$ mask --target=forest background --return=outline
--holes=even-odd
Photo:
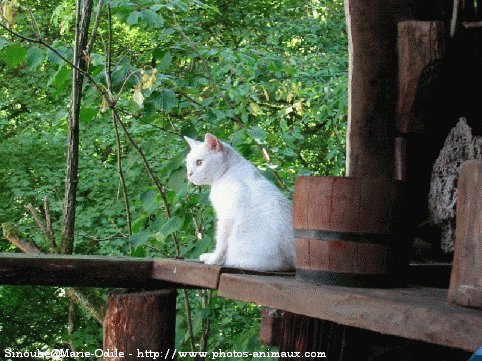
[[[229,142],[291,198],[296,175],[343,175],[345,163],[345,135],[347,116],[347,41],[342,0],[262,0],[244,1],[220,0],[136,0],[84,1],[1,0],[0,16],[0,222],[4,231],[0,239],[0,252],[20,252],[17,241],[22,240],[36,252],[144,257],[179,257],[195,258],[213,247],[214,214],[208,200],[209,188],[188,185],[183,161],[188,149],[182,135],[200,139],[208,131]],[[109,290],[0,286],[0,348],[28,351],[62,348],[89,352],[102,346],[102,318]],[[179,350],[263,350],[258,340],[260,309],[255,305],[218,298],[214,291],[183,291],[178,294],[176,344]]]

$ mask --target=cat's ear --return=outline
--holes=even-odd
[[[208,148],[212,150],[220,152],[223,151],[223,146],[220,140],[211,134],[210,133],[206,133],[205,136],[205,142]]]
[[[196,140],[188,137],[186,136],[184,136],[184,138],[189,145],[191,149],[202,142]]]

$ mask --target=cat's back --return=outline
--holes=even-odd
[[[267,212],[276,212],[282,210],[279,208],[289,208],[291,205],[289,201],[279,189],[273,183],[263,176],[257,168],[247,160],[243,159],[234,167],[231,170],[225,179],[223,179],[223,187],[226,193],[231,194],[236,194],[241,201],[241,205],[251,211],[257,210],[259,211],[263,210]]]

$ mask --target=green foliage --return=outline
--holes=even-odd
[[[224,0],[192,0],[140,1],[112,0],[112,85],[122,121],[147,158],[165,192],[162,196],[153,184],[139,155],[120,131],[121,153],[132,222],[132,234],[128,235],[127,218],[117,164],[117,148],[111,115],[101,95],[91,84],[86,83],[81,112],[81,146],[75,252],[89,254],[195,258],[213,247],[214,215],[208,199],[209,190],[187,184],[183,160],[188,149],[182,135],[201,138],[207,130],[230,142],[290,196],[297,174],[340,175],[344,172],[345,134],[347,111],[347,44],[342,0],[260,0],[235,3]],[[0,29],[0,223],[11,222],[42,248],[47,250],[47,244],[25,208],[29,202],[40,209],[43,197],[49,197],[56,236],[60,240],[71,69],[55,53],[36,44],[26,44]],[[213,297],[209,308],[203,306],[199,296],[193,290],[190,294],[194,332],[198,335],[207,316],[211,321],[208,349],[262,349],[256,338],[259,322],[259,307]],[[16,324],[10,325],[12,338],[0,340],[0,347],[21,341],[23,345],[55,346],[65,337],[65,299],[51,294],[51,289],[1,287],[0,300],[6,307],[0,315],[0,328],[8,325],[14,308],[27,293],[40,303],[48,299],[50,308],[31,308],[40,320],[50,319],[53,330],[43,333],[40,324],[27,331],[27,312],[18,313]],[[35,39],[37,28],[44,41],[65,57],[71,59],[74,19],[73,2],[65,0],[37,1],[28,2],[37,24],[32,26],[28,8],[19,7],[12,30]],[[90,57],[89,72],[98,83],[105,85],[106,50],[109,28],[105,10],[99,24],[99,32]],[[100,333],[98,326],[83,313],[78,344],[97,345]],[[185,311],[181,295],[178,299],[178,348],[188,350]],[[13,247],[0,239],[0,251],[12,251]]]
[[[66,349],[66,343],[69,339],[65,317],[68,309],[68,303],[63,290],[50,287],[10,286],[0,286],[0,344],[2,351],[8,348],[16,351],[21,350],[33,352],[40,350],[44,352],[56,349]],[[85,348],[100,347],[102,340],[101,330],[96,322],[88,316],[84,315],[74,335],[74,343],[79,350]]]

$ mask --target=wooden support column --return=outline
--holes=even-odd
[[[456,237],[454,257],[450,286],[448,295],[449,301],[455,303],[466,306],[473,307],[482,308],[482,159],[464,162],[460,169],[457,193],[456,226]]]
[[[321,357],[326,357],[331,360],[342,360],[343,350],[343,340],[346,327],[332,322],[317,319],[288,312],[284,312],[281,327],[281,334],[279,347],[280,355],[280,360],[305,359],[324,359]]]
[[[404,20],[426,18],[440,18],[439,10],[445,2],[431,0],[422,2],[413,0],[368,0],[364,1],[354,0],[345,0],[345,8],[349,46],[348,122],[347,139],[347,175],[356,177],[367,176],[381,176],[392,177],[394,168],[394,140],[396,133],[395,115],[397,106],[398,84],[397,43],[397,23]]]
[[[146,292],[113,293],[109,296],[108,309],[104,321],[104,340],[103,344],[104,360],[115,361],[125,361],[143,359],[174,359],[175,337],[176,297],[176,290],[171,289]]]
[[[370,331],[338,324],[331,322],[288,312],[284,312],[281,328],[282,334],[279,349],[281,361],[297,359],[312,360],[347,361],[358,360],[366,360],[389,361],[395,360],[416,361],[426,361],[429,354],[430,360],[445,361],[465,361],[470,357],[470,353],[450,348],[377,333]]]
[[[391,13],[394,1],[376,0],[367,1],[345,0],[345,7],[348,31],[349,49],[349,72],[347,150],[347,176],[391,176],[393,167],[393,145],[395,133],[395,126],[394,122],[396,95],[396,47],[395,26],[391,22]]]
[[[426,131],[425,126],[420,119],[415,118],[413,112],[414,103],[417,93],[424,85],[421,78],[427,67],[433,67],[436,62],[441,60],[445,57],[446,47],[447,32],[445,23],[440,21],[403,21],[398,24],[398,39],[397,43],[398,53],[398,98],[396,119],[398,132],[403,134],[412,133],[423,133]]]

